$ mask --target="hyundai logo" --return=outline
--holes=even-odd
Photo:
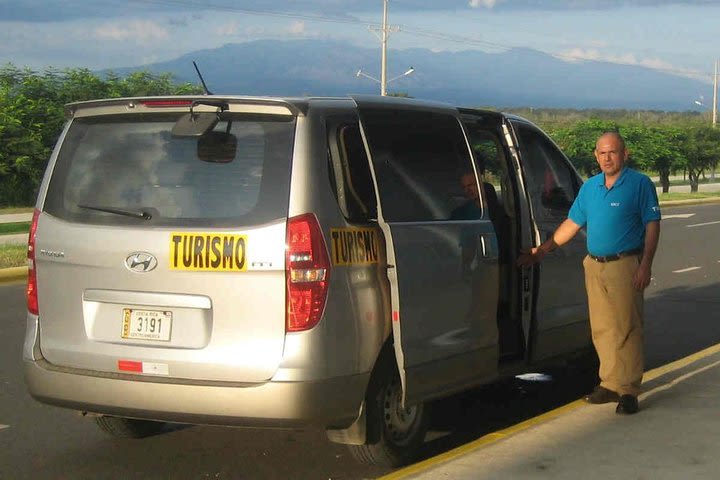
[[[154,270],[158,263],[157,259],[151,254],[144,252],[134,252],[125,259],[125,266],[131,271],[138,273],[145,273]]]

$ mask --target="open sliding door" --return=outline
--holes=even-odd
[[[410,404],[473,384],[497,372],[498,342],[496,311],[498,292],[498,250],[495,233],[486,209],[466,138],[455,109],[439,107],[436,111],[413,109],[412,104],[356,99],[359,107],[362,128],[369,156],[378,198],[378,221],[386,239],[388,260],[388,276],[391,288],[394,343],[406,401]],[[463,179],[473,179],[474,187],[463,190]]]

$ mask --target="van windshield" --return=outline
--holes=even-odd
[[[295,125],[294,116],[224,114],[214,131],[232,135],[215,135],[216,138],[233,138],[232,149],[220,144],[216,149],[222,157],[215,161],[207,155],[207,142],[200,138],[172,137],[171,131],[180,114],[164,113],[83,117],[74,119],[64,140],[49,185],[44,209],[50,214],[69,221],[100,224],[143,224],[177,226],[188,225],[230,226],[266,223],[287,216],[290,171]]]

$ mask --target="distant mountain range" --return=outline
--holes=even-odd
[[[388,78],[400,75],[411,66],[415,68],[414,73],[389,83],[387,91],[406,93],[412,97],[436,100],[466,106],[558,108],[614,108],[682,111],[697,108],[693,102],[701,95],[712,99],[712,88],[709,84],[647,68],[592,61],[568,62],[531,49],[518,48],[502,53],[485,53],[480,51],[434,52],[426,49],[388,50]],[[198,63],[209,89],[214,93],[253,95],[274,95],[293,96],[304,95],[333,96],[354,93],[379,93],[379,84],[364,77],[355,77],[359,68],[379,79],[380,48],[361,48],[346,42],[323,40],[297,40],[293,41],[259,41],[237,44],[227,44],[219,48],[193,52],[171,61],[115,70],[118,74],[145,68],[153,72],[171,72],[178,81],[199,82],[192,64],[193,59]]]

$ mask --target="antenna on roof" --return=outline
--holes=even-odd
[[[195,61],[192,62],[199,77],[203,87],[206,95],[212,95],[212,94],[207,87],[207,86],[199,69]]]

